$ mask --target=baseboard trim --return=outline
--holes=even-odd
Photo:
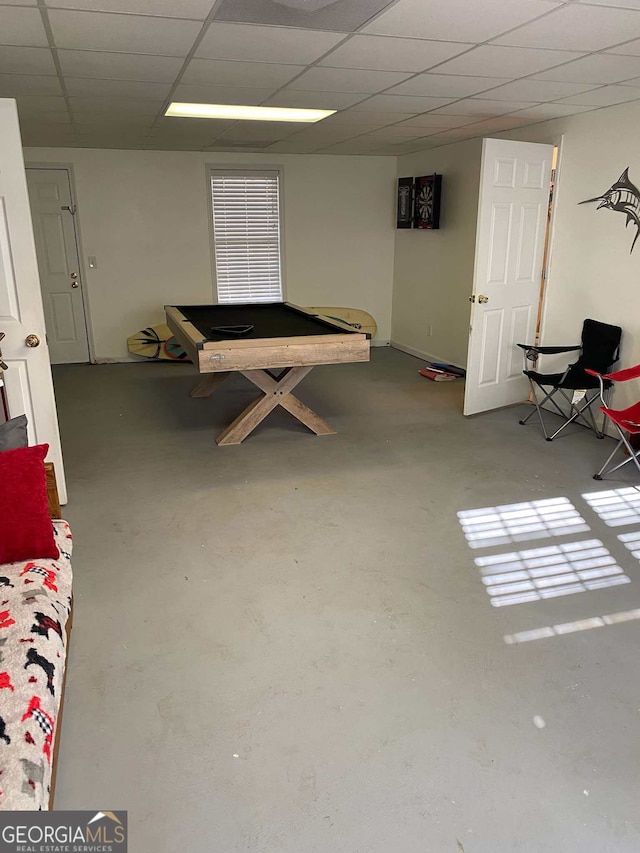
[[[424,360],[450,364],[462,369],[466,369],[464,366],[441,356],[414,348],[393,340],[390,341],[390,346],[401,351],[413,356]]]

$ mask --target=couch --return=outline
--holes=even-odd
[[[58,559],[38,559],[0,564],[0,810],[44,810],[52,808],[55,783],[55,770],[61,720],[72,609],[71,531],[66,521],[61,520],[53,469],[48,465],[48,490],[50,510],[53,517],[54,538],[59,551]]]

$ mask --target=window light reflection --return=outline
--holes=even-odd
[[[640,522],[640,490],[634,487],[622,488],[591,493],[587,493],[582,496],[607,526],[613,527],[626,525]]]
[[[458,512],[458,517],[469,546],[474,549],[479,548],[590,531],[589,527],[569,500],[564,497],[553,498],[507,505],[462,511]]]
[[[618,539],[620,540],[636,559],[640,560],[640,531],[636,531],[618,535]]]
[[[481,572],[483,582],[491,599],[492,606],[498,607],[535,601],[629,583],[630,579],[616,563],[601,541],[593,539],[522,551],[476,558],[474,562]]]
[[[592,629],[631,621],[640,619],[640,609],[636,609],[570,622],[503,636],[505,644],[518,644],[544,638],[569,634]]]

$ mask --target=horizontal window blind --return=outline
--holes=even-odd
[[[218,299],[220,303],[265,302],[282,301],[280,242],[279,172],[254,172],[240,173],[212,171],[211,177],[214,235],[214,246]]]

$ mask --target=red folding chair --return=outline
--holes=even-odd
[[[640,364],[633,367],[605,374],[600,374],[587,368],[586,372],[598,378],[600,383],[600,397],[603,404],[600,408],[606,418],[611,421],[620,436],[620,440],[603,465],[599,472],[594,475],[594,479],[601,480],[604,473],[610,474],[620,469],[629,462],[633,461],[640,474],[640,446],[636,451],[632,446],[629,440],[630,436],[640,434],[640,401],[625,409],[617,410],[608,407],[604,396],[607,383],[625,382],[634,379],[640,378]],[[623,447],[627,450],[628,457],[608,470],[606,470],[616,454]]]

